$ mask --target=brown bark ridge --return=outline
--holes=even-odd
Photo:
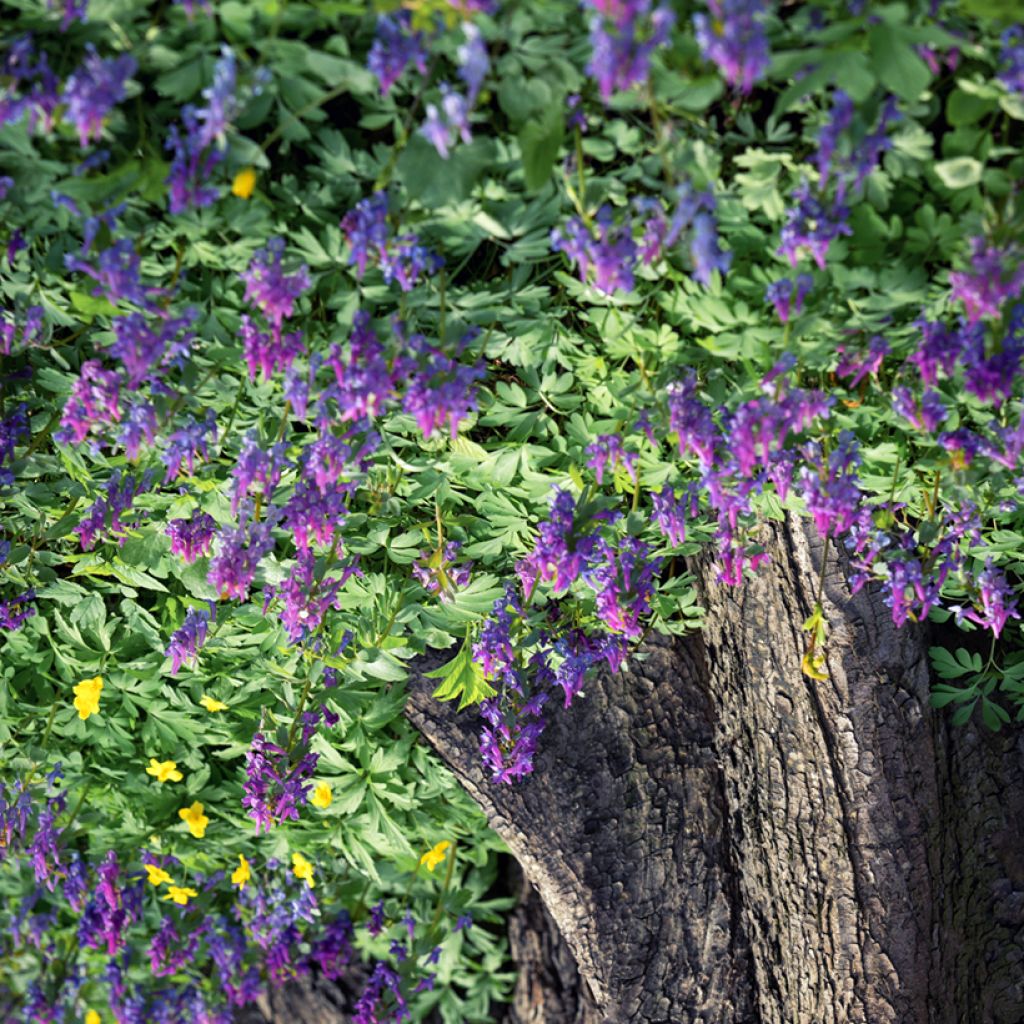
[[[565,968],[523,971],[511,1021],[682,1024],[1020,1024],[1024,1019],[1024,735],[1018,727],[994,736],[974,725],[950,730],[947,713],[930,710],[925,628],[896,629],[876,593],[849,594],[841,556],[829,553],[822,597],[829,625],[827,681],[813,682],[799,671],[805,636],[799,628],[812,609],[823,545],[803,524],[791,522],[765,530],[771,562],[740,588],[721,586],[710,560],[696,564],[707,614],[703,635],[678,641],[654,638],[624,672],[595,680],[569,710],[551,709],[532,776],[514,786],[493,786],[479,769],[476,722],[431,699],[426,679],[413,685],[407,714],[479,802],[518,860],[573,954],[583,994],[567,1013]],[[552,1013],[529,1013],[548,998]]]

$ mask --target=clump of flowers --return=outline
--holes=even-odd
[[[320,713],[306,711],[302,716],[302,729],[293,750],[273,742],[261,731],[254,736],[246,760],[246,778],[242,803],[255,823],[257,834],[287,820],[299,820],[299,809],[308,802],[308,794],[320,755],[309,751],[309,744],[320,720]]]
[[[441,547],[431,552],[422,552],[420,558],[412,567],[413,575],[421,585],[431,593],[437,595],[442,602],[450,602],[454,597],[457,590],[466,586],[470,581],[473,565],[471,561],[458,564],[455,560],[461,545],[459,541],[448,541]]]
[[[747,95],[767,71],[770,63],[769,49],[763,23],[765,6],[762,0],[707,0],[708,13],[698,12],[693,17],[697,41],[705,58],[717,65],[727,83]]]
[[[658,48],[666,43],[676,16],[668,3],[653,4],[652,0],[585,0],[586,6],[591,7],[590,34],[592,53],[587,69],[597,82],[603,100],[608,103],[614,92],[647,82],[651,57]]]
[[[136,72],[137,64],[134,58],[126,54],[107,60],[100,58],[93,46],[89,43],[84,61],[65,83],[63,94],[68,119],[74,124],[78,132],[80,144],[84,149],[91,139],[100,139],[103,121],[110,111],[123,97],[127,80]]]

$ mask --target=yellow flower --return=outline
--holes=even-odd
[[[203,814],[203,804],[197,801],[192,804],[190,808],[183,808],[179,810],[179,817],[186,822],[193,837],[201,839],[204,835],[210,818]]]
[[[170,760],[162,762],[158,762],[155,758],[151,758],[146,773],[157,778],[158,783],[163,783],[169,780],[173,782],[177,782],[182,781],[183,777],[182,773],[177,770],[176,762]]]
[[[96,1010],[91,1009],[86,1012],[84,1020],[84,1024],[101,1024],[101,1019],[100,1015]]]
[[[228,709],[228,705],[212,698],[204,694],[199,701],[200,705],[208,711],[211,712],[223,711]]]
[[[239,171],[234,178],[232,186],[232,193],[240,198],[247,199],[252,195],[255,185],[257,176],[253,167],[247,167]]]
[[[103,685],[101,677],[97,676],[82,681],[74,687],[73,691],[75,695],[74,706],[78,712],[80,720],[86,720],[90,715],[99,713],[99,700]]]
[[[194,889],[190,888],[170,885],[167,893],[164,897],[165,900],[172,900],[177,904],[183,906],[187,905],[189,898],[194,898],[199,895]]]
[[[148,876],[148,880],[152,885],[158,886],[166,882],[171,882],[172,878],[164,869],[152,864],[145,864],[144,866]]]
[[[310,888],[314,888],[315,884],[313,876],[314,869],[312,864],[304,858],[301,853],[292,853],[293,872],[296,877],[305,880]]]
[[[241,890],[251,877],[251,872],[249,863],[243,855],[239,853],[239,865],[233,872],[231,876],[231,883],[237,885]]]
[[[439,842],[429,851],[421,857],[420,864],[426,865],[427,869],[432,872],[436,866],[444,860],[446,855],[446,851],[451,845],[450,841],[445,840]]]
[[[310,800],[313,805],[321,809],[326,809],[330,804],[332,800],[332,793],[330,785],[324,782],[317,782],[314,788],[314,792]]]

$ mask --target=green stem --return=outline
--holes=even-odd
[[[433,932],[437,926],[443,909],[444,899],[448,892],[453,874],[456,856],[457,846],[457,840],[453,840],[449,851],[450,855],[448,861],[445,878],[438,900],[434,915],[431,922],[430,931]]]
[[[438,328],[439,340],[443,346],[446,332],[446,278],[445,267],[442,265],[439,271],[439,324]]]
[[[819,575],[815,600],[815,610],[820,609],[823,591],[827,562],[827,557],[829,549],[830,538],[826,536],[822,554],[822,558],[821,569]]]

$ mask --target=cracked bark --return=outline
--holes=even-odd
[[[827,682],[801,676],[802,623],[811,611],[823,546],[802,524],[790,523],[765,529],[772,562],[739,589],[719,586],[710,560],[694,564],[708,616],[702,635],[678,640],[653,638],[624,672],[595,680],[569,710],[552,709],[531,777],[514,787],[493,787],[478,767],[476,722],[431,699],[429,680],[413,682],[407,714],[478,801],[531,883],[511,930],[521,974],[508,1024],[991,1024],[1019,1024],[1024,1016],[1024,731],[948,728],[948,714],[930,710],[926,628],[895,629],[879,597],[866,591],[851,598],[840,558],[830,553],[822,597],[829,626]]]

